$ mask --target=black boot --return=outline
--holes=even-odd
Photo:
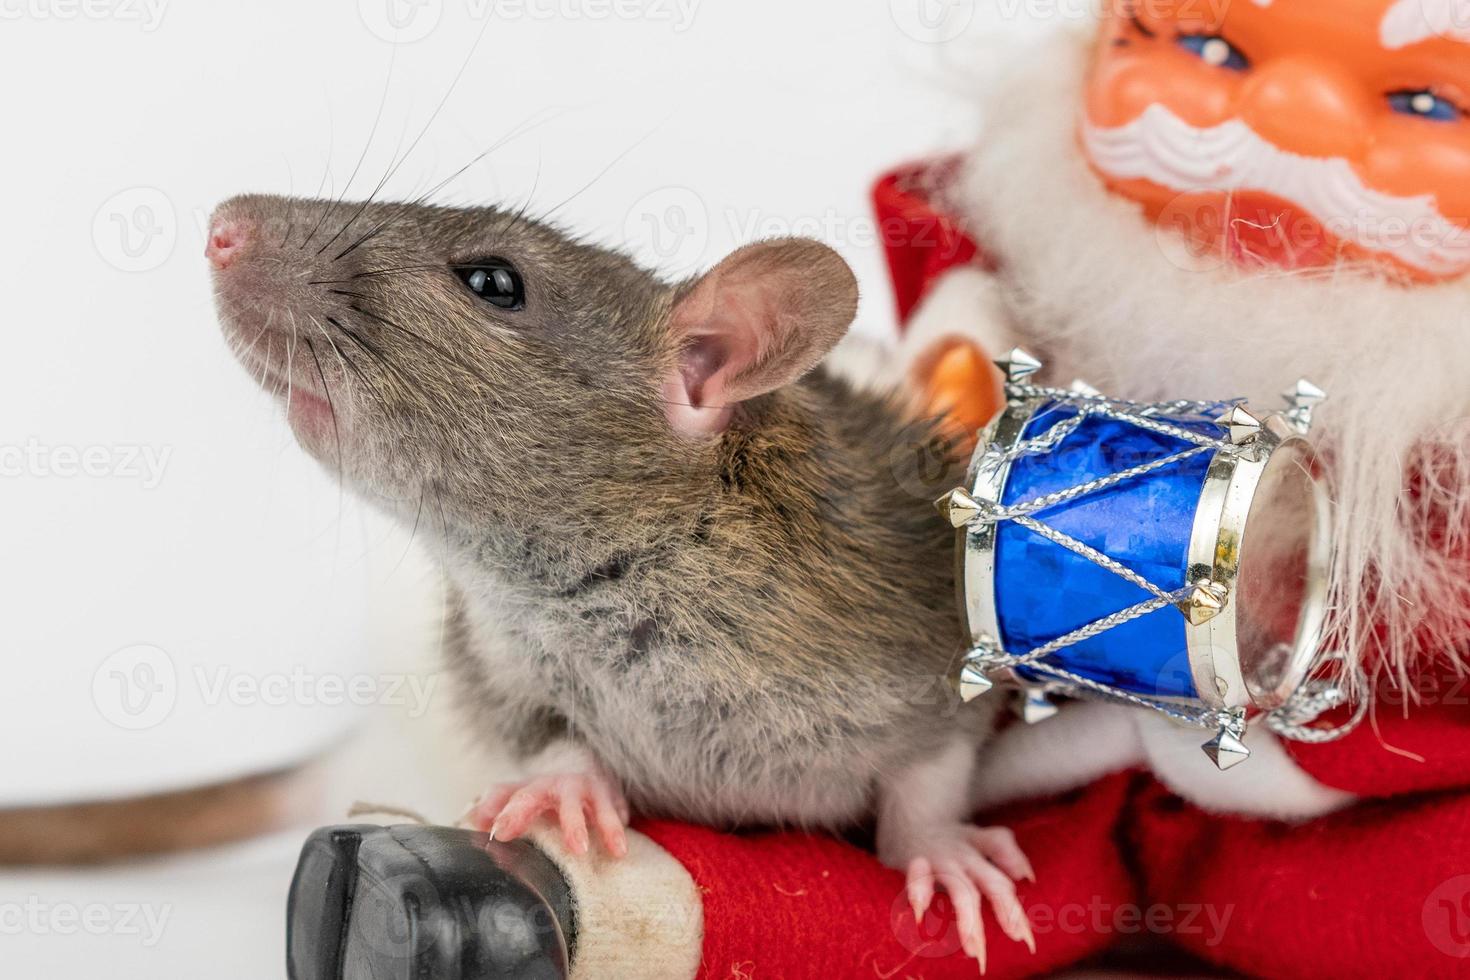
[[[289,980],[488,980],[492,978],[564,980],[576,941],[570,891],[558,868],[535,847],[525,842],[495,843],[484,833],[439,826],[340,825],[316,830],[305,843],[293,879],[288,902],[287,955]]]

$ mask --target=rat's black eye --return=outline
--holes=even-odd
[[[476,296],[501,309],[513,311],[523,309],[525,302],[524,284],[519,273],[509,261],[499,258],[486,258],[453,266],[455,273]]]

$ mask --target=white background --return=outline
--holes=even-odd
[[[0,0],[0,468],[0,805],[69,801],[171,788],[297,762],[340,739],[356,721],[442,713],[442,700],[388,692],[404,675],[433,679],[433,574],[401,538],[362,513],[294,447],[273,408],[228,357],[215,324],[203,251],[206,217],[216,202],[241,191],[338,194],[361,157],[349,197],[371,188],[397,155],[424,134],[384,194],[399,198],[433,185],[512,132],[520,134],[446,187],[439,200],[530,207],[673,275],[687,274],[748,239],[794,232],[825,238],[851,261],[864,288],[859,330],[891,331],[891,302],[866,195],[882,168],[964,142],[972,124],[962,96],[965,43],[1029,5],[958,0],[484,0],[463,5],[432,0]],[[100,957],[113,976],[270,976],[279,971],[281,900],[298,834],[276,850],[222,856],[243,891],[215,887],[225,872],[208,866],[21,878],[2,892],[63,908],[90,895],[173,908],[173,925],[151,946],[114,928],[94,937],[0,924],[0,949],[17,949],[38,976],[95,975],[85,955]],[[339,778],[350,788],[412,795],[441,760],[377,754]],[[366,683],[352,698],[322,680]]]
[[[708,0],[369,0],[329,3],[193,0],[0,0],[0,77],[4,120],[0,420],[0,589],[10,683],[0,684],[0,734],[29,746],[4,762],[0,805],[156,790],[292,761],[340,732],[350,710],[325,710],[331,692],[269,700],[272,681],[378,670],[357,660],[378,615],[405,604],[364,600],[365,589],[421,590],[427,577],[298,452],[269,404],[228,357],[214,321],[203,247],[208,213],[217,202],[240,191],[362,195],[412,146],[383,196],[415,195],[501,143],[440,193],[440,201],[523,205],[678,277],[704,267],[741,242],[801,232],[829,240],[854,264],[864,288],[859,330],[891,331],[891,300],[866,194],[882,168],[964,141],[969,113],[952,96],[958,56],[988,14],[962,2],[790,3]]]

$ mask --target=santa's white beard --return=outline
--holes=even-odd
[[[1373,670],[1385,666],[1401,678],[1434,656],[1465,666],[1461,648],[1470,636],[1470,563],[1461,558],[1470,546],[1470,279],[1434,286],[1404,287],[1349,266],[1311,273],[1243,271],[1211,257],[1191,263],[1180,241],[1146,222],[1138,205],[1107,192],[1083,159],[1077,135],[1083,82],[1091,40],[1067,32],[1019,58],[1002,56],[1009,67],[983,95],[983,138],[955,185],[941,190],[949,207],[963,214],[983,249],[997,260],[1003,289],[1021,335],[1047,363],[1048,381],[1064,384],[1079,376],[1107,393],[1135,399],[1246,397],[1261,411],[1283,408],[1280,393],[1305,376],[1331,395],[1317,411],[1314,435],[1331,457],[1330,481],[1337,512],[1333,646]],[[1419,495],[1406,491],[1416,473]],[[1430,543],[1431,526],[1442,536]]]

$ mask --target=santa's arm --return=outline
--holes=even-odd
[[[932,908],[921,926],[912,915],[902,873],[885,868],[868,852],[826,835],[795,832],[728,834],[688,824],[646,821],[636,826],[687,869],[702,903],[697,919],[702,950],[701,977],[867,977],[921,975],[932,980],[977,977],[977,964],[963,950],[950,903]],[[1034,864],[1035,880],[1018,886],[1026,908],[1039,915],[1035,954],[1024,945],[1005,940],[992,916],[986,918],[990,948],[987,979],[1043,975],[1108,947],[1117,937],[1086,927],[1088,902],[1111,907],[1136,902],[1131,878],[1112,840],[1128,793],[1127,780],[1107,780],[1064,802],[1048,800],[1007,811],[1004,819]]]
[[[934,282],[905,324],[900,356],[906,369],[912,369],[927,357],[956,341],[967,342],[985,351],[1004,352],[1017,345],[1020,339],[1005,302],[999,281],[992,272],[977,266],[966,266],[949,270]]]
[[[971,806],[979,812],[1016,801],[1046,797],[1082,786],[1109,774],[1140,765],[1145,761],[1131,709],[1101,703],[1080,701],[1066,704],[1056,716],[1035,724],[1015,723],[997,735],[985,748],[972,782]]]
[[[923,410],[954,423],[954,433],[963,440],[987,423],[1003,401],[999,374],[989,361],[992,355],[1017,345],[1016,330],[992,263],[962,228],[956,218],[933,200],[957,164],[953,161],[941,161],[932,165],[902,168],[883,176],[874,187],[873,200],[891,276],[900,333],[897,361],[899,375],[908,379],[923,400]]]
[[[1335,742],[1320,745],[1284,742],[1294,761],[1320,783],[1361,796],[1376,797],[1470,787],[1470,678],[1445,676],[1436,689],[1434,704],[1403,705],[1382,694],[1363,723],[1347,736]]]

